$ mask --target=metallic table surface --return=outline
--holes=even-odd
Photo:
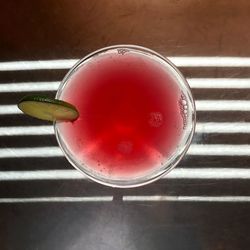
[[[148,250],[156,249],[185,250],[222,250],[249,249],[250,197],[250,35],[249,29],[250,15],[250,2],[246,0],[231,1],[165,0],[112,0],[89,1],[85,0],[67,1],[13,1],[2,1],[0,11],[0,177],[0,249],[5,250],[56,250],[105,249]],[[197,130],[192,144],[186,156],[174,171],[157,182],[143,187],[123,190],[105,187],[88,180],[74,170],[62,155],[58,148],[51,124],[24,116],[17,112],[15,105],[20,98],[28,93],[39,92],[53,96],[59,83],[74,61],[99,48],[116,44],[135,44],[148,47],[172,59],[190,83],[197,107]]]

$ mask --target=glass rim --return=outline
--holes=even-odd
[[[196,120],[196,108],[194,99],[192,95],[191,89],[186,79],[178,69],[168,58],[163,56],[155,51],[142,46],[126,44],[122,44],[120,45],[114,45],[101,48],[90,53],[78,61],[72,66],[64,77],[59,86],[56,95],[55,99],[59,99],[62,93],[64,88],[67,84],[69,78],[75,71],[78,67],[88,59],[101,53],[116,49],[131,49],[140,53],[147,53],[154,56],[168,64],[173,72],[178,78],[176,82],[179,87],[181,82],[184,84],[191,104],[192,109],[191,113],[192,117],[191,128],[192,128],[188,135],[187,140],[183,149],[179,155],[176,155],[176,150],[173,151],[173,155],[170,157],[174,159],[179,158],[172,164],[164,164],[164,168],[158,168],[152,173],[129,180],[115,180],[111,178],[105,177],[101,177],[91,174],[82,163],[78,163],[82,168],[79,167],[76,162],[80,162],[76,159],[74,160],[72,155],[66,147],[64,143],[60,137],[60,132],[57,126],[56,120],[53,124],[57,142],[67,160],[70,162],[73,167],[92,180],[100,184],[111,187],[124,188],[130,188],[142,186],[153,182],[159,179],[164,175],[168,174],[182,159],[184,157],[190,146],[195,132]]]

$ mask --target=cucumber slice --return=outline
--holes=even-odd
[[[66,102],[57,99],[53,99],[45,96],[37,95],[30,95],[23,98],[22,98],[18,104],[18,108],[24,113],[33,117],[44,120],[53,121],[57,120],[62,121],[69,121],[76,120],[79,116],[79,114],[76,108],[72,105]]]

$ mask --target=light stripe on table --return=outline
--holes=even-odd
[[[248,122],[231,122],[233,123],[227,122],[198,122],[196,125],[196,133],[247,133],[245,134],[250,133],[250,123]],[[42,126],[22,126],[4,127],[0,127],[0,136],[31,136],[35,135],[39,136],[44,135],[53,135],[54,131],[53,126],[48,125],[44,125]]]
[[[54,131],[53,126],[47,125],[43,125],[45,126],[23,126],[5,127],[0,127],[0,136],[22,136],[45,135],[50,135],[54,134]]]
[[[197,111],[250,111],[250,101],[246,100],[196,100],[195,102]]]
[[[195,57],[191,57],[185,56],[187,57],[167,57],[175,64],[179,67],[250,67],[250,57],[218,57],[220,56],[210,57],[203,56]]]
[[[60,148],[51,146],[52,147],[39,147],[19,148],[0,148],[0,158],[30,158],[35,157],[33,158],[56,157],[61,157],[64,155],[63,154]]]
[[[153,196],[123,196],[123,201],[136,202],[162,202],[166,201],[173,202],[230,202],[234,203],[239,202],[250,202],[250,196],[169,196],[155,195]]]
[[[230,144],[192,144],[187,152],[187,155],[194,155],[217,156],[250,156],[250,145],[246,144],[239,144],[234,145]],[[0,158],[30,158],[35,157],[33,158],[56,157],[62,157],[63,154],[59,147],[54,147],[40,147],[18,148],[0,148]]]
[[[196,106],[196,110],[199,111],[250,111],[250,101],[246,100],[197,100],[196,102],[195,100]],[[22,113],[18,108],[17,105],[1,105],[0,108],[0,115],[23,114]]]
[[[233,88],[234,89],[249,89],[250,87],[250,79],[248,78],[188,78],[187,80],[189,84],[192,88],[201,88],[199,89],[208,88],[216,89],[218,88],[229,89]],[[57,91],[58,88],[60,84],[60,81],[51,81],[46,82],[27,82],[5,83],[0,83],[0,93],[22,92],[26,92],[49,91]]]
[[[179,67],[250,67],[250,57],[208,57],[204,56],[196,57],[171,57],[165,56],[168,58],[175,64]],[[72,67],[79,59],[59,59],[55,60],[45,60],[23,61],[12,61],[0,62],[0,71],[9,71],[32,70],[56,69],[68,69]]]
[[[229,144],[191,144],[190,148],[188,150],[187,155],[196,155],[215,156],[250,156],[250,145],[246,144],[235,145]]]
[[[110,202],[113,200],[113,196],[92,196],[88,197],[44,197],[24,198],[0,198],[0,203],[75,203],[102,202]]]
[[[217,89],[219,88],[224,89],[250,89],[250,78],[187,78],[187,80],[191,88],[198,88],[202,89],[204,88]]]
[[[78,60],[79,59],[60,59],[56,60],[48,60],[20,61],[12,61],[0,62],[0,71],[15,71],[34,70],[38,70],[57,69],[68,69],[72,67]]]
[[[250,133],[250,122],[207,122],[201,123],[203,122],[197,122],[196,125],[195,132],[198,133],[241,133]]]
[[[27,82],[9,83],[0,83],[0,93],[23,92],[27,92],[46,91],[55,91],[58,89],[60,82],[58,81],[52,81],[50,82]]]
[[[250,169],[246,168],[196,168],[198,167],[192,168],[184,168],[186,167],[181,168],[177,167],[171,171],[171,172],[161,178],[168,179],[215,179],[219,180],[232,179],[245,179],[250,180]],[[0,181],[25,181],[48,180],[69,180],[86,179],[87,177],[83,174],[76,170],[31,170],[27,171],[24,170],[20,171],[0,171]]]
[[[182,202],[218,202],[231,203],[246,202],[250,202],[250,196],[167,196],[156,195],[152,196],[122,196],[124,202]],[[15,198],[0,198],[0,203],[70,203],[105,202],[109,202],[113,201],[113,196],[93,196],[89,197],[49,197]]]

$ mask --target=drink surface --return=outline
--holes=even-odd
[[[60,133],[71,154],[89,170],[106,177],[117,178],[130,178],[139,177],[162,167],[177,148],[185,128],[186,101],[175,79],[166,66],[148,55],[138,53],[115,50],[108,53],[100,54],[89,59],[81,65],[77,69],[68,79],[60,98],[76,106],[80,114],[79,118],[73,122],[64,122],[59,124]]]

